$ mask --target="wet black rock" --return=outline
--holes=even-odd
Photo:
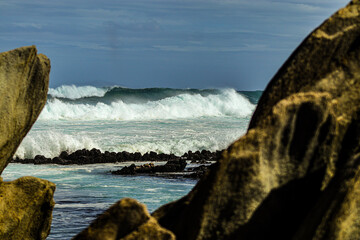
[[[136,164],[131,164],[130,166],[126,166],[121,169],[116,171],[112,171],[111,173],[117,175],[129,175],[140,174],[159,173],[180,172],[184,171],[185,168],[187,164],[185,159],[175,159],[177,160],[172,160],[168,161],[165,165],[160,165],[156,166],[152,163],[145,164],[138,166],[134,165]]]
[[[201,165],[198,167],[192,168],[187,171],[192,173],[188,174],[184,174],[183,177],[185,178],[189,178],[198,179],[202,178],[209,169],[212,166],[210,165]]]
[[[40,155],[36,155],[34,159],[34,164],[43,164],[48,162],[52,160],[49,158],[44,157],[46,156]]]
[[[70,153],[66,151],[62,151],[58,157],[51,158],[47,158],[42,155],[36,155],[34,159],[21,159],[17,157],[11,161],[14,163],[31,164],[58,164],[63,165],[76,164],[80,165],[85,164],[110,163],[127,162],[144,162],[169,161],[174,160],[176,161],[180,159],[187,160],[191,160],[197,163],[202,164],[206,164],[210,161],[216,161],[221,157],[222,151],[211,152],[206,150],[198,151],[197,150],[194,154],[191,150],[180,157],[173,154],[167,154],[161,153],[159,154],[153,151],[146,153],[143,156],[140,152],[130,153],[125,151],[116,153],[107,151],[103,153],[98,149],[93,148],[92,150],[83,149]],[[164,172],[168,169],[173,168],[170,163],[165,167]]]
[[[208,171],[212,167],[216,165],[208,163],[205,165],[201,165],[197,167],[193,167],[185,169],[187,164],[185,159],[180,159],[168,161],[165,165],[161,165],[155,166],[154,163],[149,163],[141,165],[136,166],[135,164],[131,164],[130,166],[126,166],[119,170],[113,171],[110,173],[117,175],[126,175],[147,174],[154,174],[158,176],[164,177],[177,178],[184,178],[201,179]],[[176,173],[175,175],[172,173]]]

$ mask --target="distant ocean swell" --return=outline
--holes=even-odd
[[[83,87],[67,86],[63,86],[59,88],[49,90],[49,99],[39,118],[42,120],[142,120],[165,119],[191,118],[206,117],[244,117],[249,115],[253,112],[255,105],[251,103],[249,99],[232,89],[214,90],[203,90],[191,89],[187,90],[167,89],[129,89],[117,87],[107,88],[97,88],[89,86]]]

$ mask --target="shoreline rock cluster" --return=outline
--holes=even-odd
[[[117,152],[110,152],[106,151],[102,153],[99,149],[92,148],[94,149],[88,150],[86,149],[78,150],[72,153],[69,153],[65,151],[61,152],[58,157],[51,158],[47,158],[42,155],[37,155],[32,159],[25,159],[15,158],[11,161],[12,163],[31,164],[52,164],[67,165],[76,164],[80,165],[87,164],[112,163],[127,162],[150,162],[178,160],[181,159],[190,160],[196,163],[205,163],[208,161],[216,161],[222,156],[222,151],[210,152],[212,151],[205,150],[193,152],[189,151],[181,156],[177,156],[173,154],[166,154],[162,153],[150,152],[143,154],[139,152],[131,153],[125,151],[116,153]]]
[[[211,162],[216,162],[222,155],[223,151],[212,152],[207,150],[197,151],[195,152],[189,151],[181,156],[177,156],[173,154],[169,154],[150,152],[143,154],[139,152],[131,153],[125,151],[116,153],[117,152],[102,152],[98,149],[94,148],[90,150],[84,149],[69,153],[65,151],[61,152],[59,156],[52,158],[47,158],[42,155],[37,155],[32,159],[24,159],[16,158],[12,160],[12,163],[31,164],[39,165],[40,164],[76,165],[114,163],[139,162],[147,162],[147,163],[140,165],[131,164],[130,166],[126,166],[119,170],[110,171],[113,175],[119,175],[152,174],[158,176],[160,173],[162,177],[177,178],[181,177],[186,178],[199,179],[206,173],[210,166]],[[189,162],[202,165],[199,166],[185,169],[188,160]],[[155,165],[151,162],[166,162],[164,165]]]

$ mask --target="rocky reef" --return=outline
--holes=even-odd
[[[360,239],[360,103],[360,0],[353,0],[344,8],[338,11],[310,34],[293,53],[270,82],[259,102],[246,134],[227,149],[218,163],[204,176],[187,196],[159,208],[152,215],[162,227],[157,231],[170,230],[180,240],[235,239]],[[162,239],[145,233],[139,234],[142,225],[141,221],[136,229],[123,238],[119,237],[110,239],[124,239],[133,234],[137,234],[137,239]],[[108,225],[99,223],[96,219],[92,233],[106,230]],[[132,220],[132,210],[126,215]]]
[[[48,164],[69,165],[74,164],[81,165],[86,164],[109,163],[114,163],[127,162],[131,161],[136,162],[167,161],[183,159],[190,160],[193,162],[201,163],[205,163],[208,161],[216,161],[221,157],[222,151],[211,152],[206,150],[198,151],[195,152],[189,151],[181,156],[177,156],[173,154],[158,153],[154,152],[148,152],[142,155],[140,152],[130,153],[125,151],[121,152],[110,152],[108,151],[102,152],[98,149],[94,148],[90,150],[86,149],[77,150],[77,151],[70,153],[66,151],[61,152],[59,156],[52,158],[48,158],[42,155],[37,155],[31,159],[26,158],[24,159],[16,158],[12,159],[12,163],[31,164]]]
[[[46,102],[49,78],[50,66],[50,62],[48,58],[42,54],[38,54],[35,46],[19,48],[8,52],[0,53],[0,94],[1,98],[0,105],[0,174],[11,160],[17,148],[34,123],[40,113]],[[49,233],[50,229],[52,214],[52,210],[54,206],[53,196],[55,189],[55,184],[50,182],[32,177],[24,177],[11,182],[4,182],[1,178],[0,183],[0,239],[10,239],[15,240],[30,239],[45,239]]]

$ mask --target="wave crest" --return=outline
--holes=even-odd
[[[48,93],[50,96],[59,98],[78,99],[86,97],[103,97],[109,89],[110,88],[100,88],[92,86],[83,86],[67,85],[63,85],[54,89],[53,88],[49,88]]]
[[[87,103],[79,103],[75,104],[70,102],[66,102],[59,99],[50,99],[47,103],[39,118],[45,120],[136,120],[170,119],[187,118],[212,117],[245,117],[251,115],[255,107],[248,99],[232,89],[226,89],[220,90],[218,94],[210,94],[205,96],[200,94],[181,94],[165,98],[155,101],[150,101],[143,103],[126,103],[121,100],[114,101],[108,104],[101,102],[95,104]]]

